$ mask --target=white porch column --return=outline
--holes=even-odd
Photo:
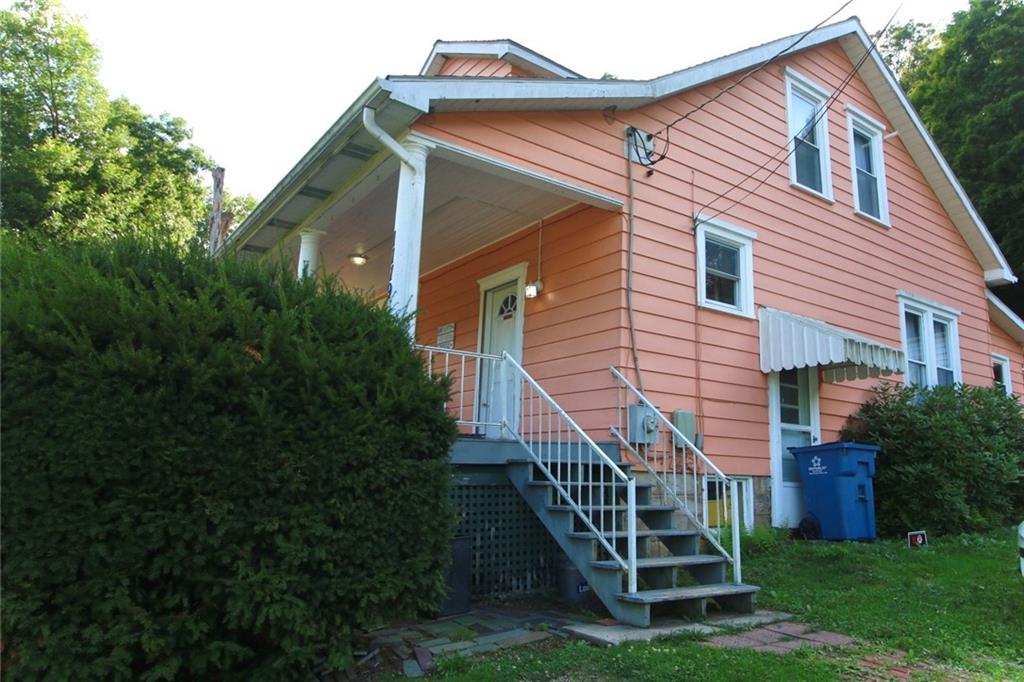
[[[314,275],[318,266],[320,238],[324,235],[323,231],[315,230],[303,230],[300,234],[300,245],[297,268],[297,278],[301,279],[304,277]]]
[[[390,309],[397,315],[402,316],[415,312],[417,308],[419,271],[424,204],[426,160],[430,149],[427,145],[417,141],[407,140],[401,143],[409,158],[401,163],[395,211],[394,242],[393,257],[388,292]],[[416,323],[414,317],[409,320],[409,331],[411,338],[415,339]]]

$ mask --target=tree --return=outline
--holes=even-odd
[[[1024,276],[1024,4],[1019,0],[972,0],[968,10],[954,13],[952,22],[933,39],[930,27],[913,22],[891,29],[890,61],[908,95],[1018,276]],[[1012,287],[1015,308],[1024,311],[1024,287]]]
[[[181,245],[196,238],[194,226],[206,211],[202,173],[210,164],[203,151],[189,142],[191,134],[184,120],[166,115],[151,117],[125,99],[110,100],[98,79],[99,55],[80,23],[62,13],[59,5],[51,0],[27,0],[0,14],[0,104],[3,108],[2,211],[0,226],[37,241],[57,241],[87,237],[105,237],[133,233],[161,236]]]

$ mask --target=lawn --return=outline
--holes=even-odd
[[[1009,529],[996,533],[936,539],[927,549],[909,550],[903,542],[847,543],[793,542],[763,531],[746,543],[745,578],[763,587],[758,606],[792,612],[797,620],[854,636],[863,643],[854,647],[829,650],[803,650],[783,656],[739,650],[711,649],[688,637],[660,639],[650,643],[601,648],[578,642],[560,643],[474,659],[452,658],[441,660],[441,680],[659,680],[682,679],[776,680],[822,680],[860,677],[864,657],[904,651],[928,679],[1024,679],[1024,580],[1016,567],[1016,531]]]

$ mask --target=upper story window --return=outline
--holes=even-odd
[[[786,81],[787,109],[790,158],[790,180],[793,185],[810,191],[832,201],[832,191],[827,112],[825,108],[830,94],[816,84],[791,69],[786,68]]]
[[[847,111],[854,203],[856,212],[888,226],[889,219],[883,150],[883,135],[885,128],[883,124],[848,104]]]
[[[903,346],[907,359],[907,371],[905,379],[908,384],[923,386],[948,386],[962,381],[958,335],[958,323],[959,311],[943,305],[925,300],[910,294],[901,293],[899,297]]]
[[[753,261],[752,245],[757,233],[715,219],[704,222],[699,216],[696,236],[697,250],[697,269],[698,305],[722,311],[752,317],[754,312]]]
[[[1002,386],[1007,395],[1012,395],[1011,366],[1009,358],[998,354],[993,354],[992,357],[994,383]]]

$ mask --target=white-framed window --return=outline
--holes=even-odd
[[[851,105],[846,105],[847,114],[854,208],[857,213],[889,227],[889,218],[883,147],[885,125]]]
[[[993,374],[994,384],[1002,385],[1007,395],[1012,395],[1013,392],[1011,374],[1011,364],[1008,357],[997,354],[992,354]]]
[[[705,220],[699,217],[696,235],[697,257],[697,288],[699,305],[721,311],[750,317],[754,316],[753,253],[753,242],[757,236],[755,232],[715,219]]]
[[[785,74],[789,147],[790,181],[792,185],[818,195],[829,201],[833,200],[827,113],[824,109],[830,96],[828,92],[801,74],[787,67]]]
[[[909,294],[901,292],[899,296],[902,341],[907,363],[905,382],[910,385],[931,386],[944,386],[962,382],[958,328],[959,310]]]

